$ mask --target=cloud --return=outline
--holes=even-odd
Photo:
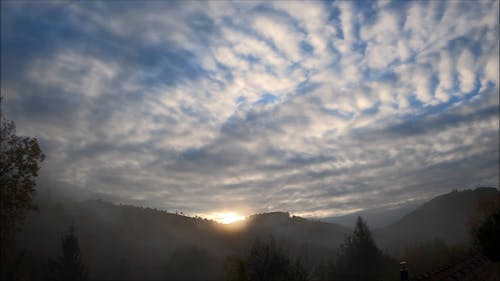
[[[499,56],[497,55],[492,55],[487,59],[488,61],[485,68],[485,78],[496,85],[498,85],[499,78],[499,64],[497,63],[499,60]]]
[[[306,216],[327,216],[428,197],[449,190],[451,186],[498,185],[498,2],[435,2],[380,2],[367,5],[355,2],[251,2],[247,3],[215,2],[204,5],[194,2],[152,2],[147,4],[104,2],[78,3],[53,3],[26,8],[23,3],[11,2],[2,5],[2,106],[6,116],[16,121],[20,133],[39,137],[48,157],[41,172],[44,178],[87,194],[117,201],[174,209],[193,214],[214,213],[216,208],[242,208],[251,212],[286,210]]]
[[[450,97],[449,95],[451,90],[453,89],[454,81],[453,69],[454,69],[453,63],[449,54],[447,51],[440,51],[440,57],[438,67],[438,71],[439,71],[438,75],[439,82],[438,86],[436,90],[436,98],[443,102],[447,102]]]
[[[462,93],[469,93],[474,89],[476,81],[476,76],[474,70],[474,60],[469,50],[465,49],[460,55],[457,62],[457,69],[459,77],[460,87]]]
[[[281,22],[271,19],[267,17],[257,17],[254,21],[254,25],[257,32],[264,36],[264,38],[272,43],[273,47],[277,49],[284,54],[287,59],[293,62],[299,60],[300,56],[299,43],[301,39],[300,33],[296,32],[291,26]]]
[[[433,96],[431,92],[432,91],[430,83],[431,83],[430,79],[431,79],[430,75],[426,70],[430,67],[428,66],[422,66],[418,68],[417,68],[415,73],[413,75],[413,81],[416,92],[416,95],[419,100],[423,103],[427,104],[431,102],[433,98]]]
[[[79,54],[69,52],[67,53],[61,53],[49,61],[37,63],[35,62],[31,72],[31,78],[39,82],[43,86],[48,86],[58,88],[66,92],[71,92],[90,97],[95,97],[106,92],[108,85],[115,77],[117,73],[117,66],[112,63],[104,62],[92,57],[86,57]],[[85,84],[85,89],[80,86]]]

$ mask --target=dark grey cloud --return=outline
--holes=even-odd
[[[395,137],[398,136],[406,137],[410,137],[421,134],[427,134],[438,131],[467,122],[481,121],[483,119],[487,119],[498,116],[499,110],[498,106],[493,105],[489,107],[467,115],[461,115],[454,113],[445,114],[423,119],[413,120],[406,122],[387,128],[380,133]]]

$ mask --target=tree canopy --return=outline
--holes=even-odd
[[[298,258],[292,261],[288,254],[283,248],[279,247],[272,236],[269,241],[255,240],[251,247],[247,259],[245,260],[236,257],[232,257],[226,261],[226,280],[243,281],[285,280],[290,281],[302,281],[308,279],[308,274],[304,267],[300,258]]]
[[[370,231],[368,227],[361,217],[358,217],[354,230],[351,235],[347,236],[340,248],[333,266],[332,279],[337,280],[375,280],[381,278],[381,268],[383,257],[381,252],[377,247],[373,239]]]
[[[44,156],[36,138],[28,137],[20,137],[15,134],[16,131],[15,122],[2,120],[0,142],[0,158],[1,162],[0,169],[0,200],[1,228],[2,239],[11,235],[24,221],[26,210],[32,209],[36,208],[33,202],[33,196],[35,191],[36,181],[40,167],[40,163],[44,160]]]
[[[500,261],[500,209],[494,213],[485,218],[484,222],[479,226],[476,232],[476,239],[482,252],[490,259],[495,262]]]
[[[67,233],[63,236],[61,241],[62,251],[62,255],[55,260],[51,260],[49,263],[49,269],[50,279],[57,280],[87,280],[88,274],[88,270],[83,262],[80,250],[79,241],[75,234],[75,230],[73,225],[71,225]]]
[[[13,238],[15,233],[23,223],[26,215],[26,211],[32,209],[37,209],[33,202],[33,196],[35,191],[36,179],[40,167],[40,163],[44,160],[44,155],[41,150],[36,138],[26,137],[20,137],[16,135],[16,129],[14,121],[5,121],[1,115],[0,140],[0,238],[1,251],[0,274],[3,279],[13,279],[19,272],[19,266],[22,260],[22,255],[14,257],[12,250]]]

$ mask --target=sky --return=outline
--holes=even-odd
[[[210,217],[214,213],[228,211],[246,215],[274,211],[287,211],[300,216],[320,218],[341,215],[371,208],[396,207],[457,189],[499,185],[499,0],[491,1],[363,1],[308,2],[144,1],[1,1],[1,75],[2,115],[17,124],[17,134],[37,137],[46,156],[39,174],[41,183],[90,197]]]

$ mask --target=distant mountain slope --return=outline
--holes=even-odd
[[[292,255],[301,255],[305,260],[306,264],[314,265],[319,263],[334,256],[338,248],[343,241],[345,236],[350,230],[347,228],[336,224],[309,220],[295,216],[290,217],[288,213],[282,212],[275,212],[271,213],[259,214],[250,216],[247,221],[247,227],[245,230],[250,237],[258,237],[265,238],[271,234],[276,238],[286,243]]]
[[[44,200],[38,203],[40,212],[30,214],[21,233],[17,237],[17,249],[25,251],[25,262],[33,280],[43,279],[48,258],[55,258],[60,252],[60,238],[70,224],[74,223],[84,259],[90,266],[90,279],[178,279],[182,277],[190,280],[220,279],[225,258],[231,256],[246,257],[250,246],[256,239],[267,239],[272,235],[277,243],[287,250],[292,258],[300,256],[307,269],[333,258],[349,229],[336,224],[309,220],[280,212],[252,215],[247,220],[228,225],[222,225],[216,222],[200,218],[194,218],[153,209],[114,204],[98,200],[79,202]],[[453,192],[434,198],[387,227],[373,231],[380,249],[388,249],[393,253],[415,243],[431,239],[436,237],[450,243],[468,240],[468,219],[475,214],[478,204],[486,200],[499,200],[499,191],[494,188],[478,188],[474,190]],[[192,264],[197,264],[197,270],[192,270]]]
[[[341,216],[333,217],[322,218],[322,221],[330,222],[335,223],[351,228],[354,226],[358,216],[362,217],[372,229],[385,227],[396,222],[405,215],[409,213],[415,209],[419,206],[425,201],[418,200],[408,203],[402,205],[394,208],[383,208],[385,207],[364,210],[359,212]]]
[[[473,190],[455,191],[437,197],[422,205],[393,224],[376,231],[376,237],[382,249],[388,249],[393,252],[397,252],[402,250],[409,245],[417,243],[435,238],[439,238],[448,243],[456,243],[469,241],[470,237],[470,231],[469,227],[471,220],[477,213],[480,204],[486,201],[499,200],[500,193],[497,188],[481,187]]]

